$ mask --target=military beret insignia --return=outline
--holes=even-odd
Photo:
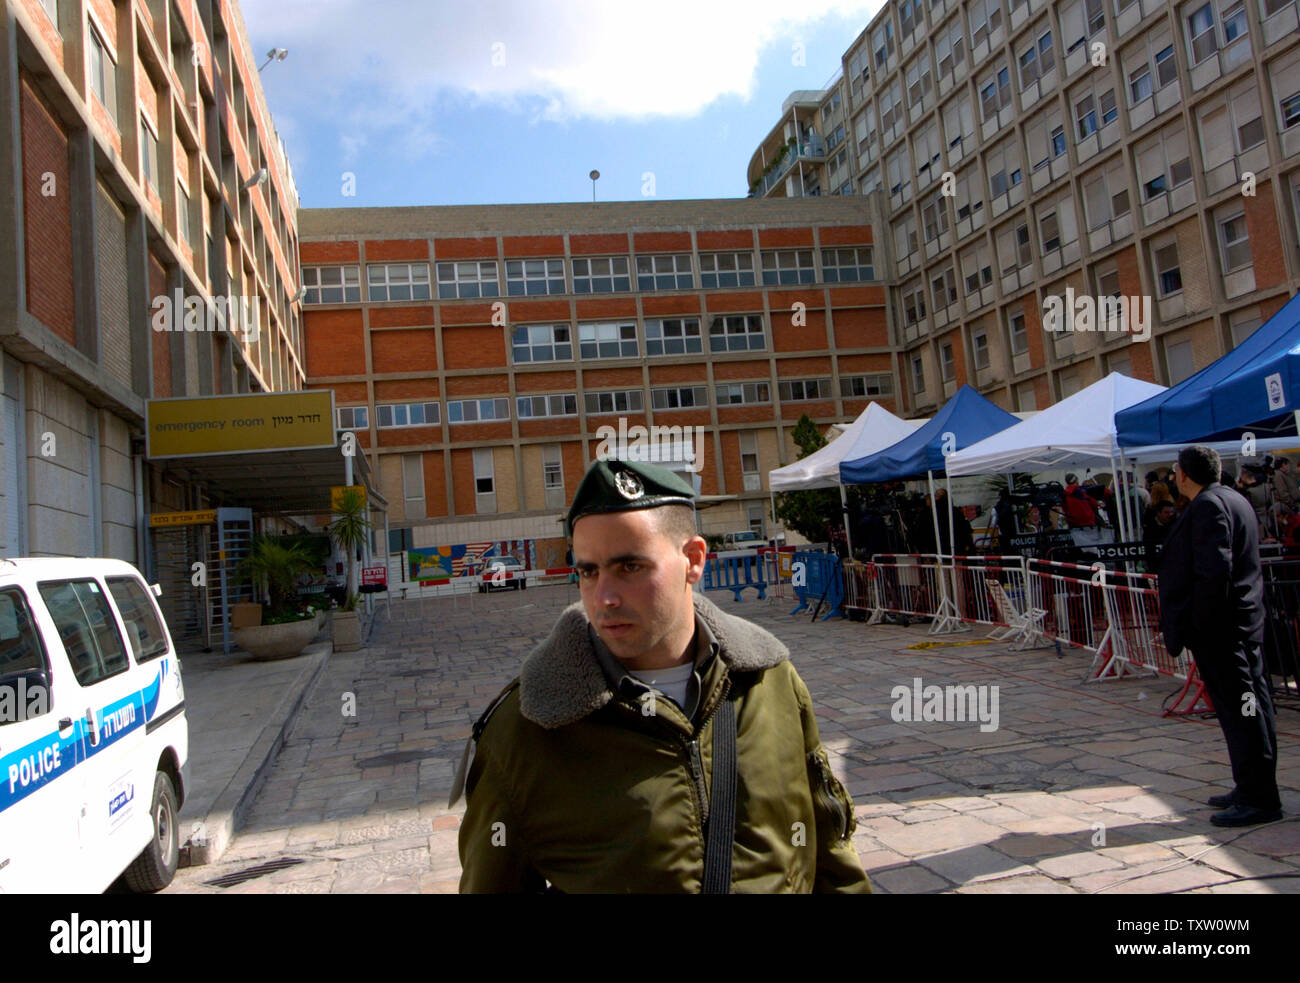
[[[615,485],[619,493],[631,501],[641,497],[645,494],[641,481],[633,472],[625,470],[617,473],[615,477]]]

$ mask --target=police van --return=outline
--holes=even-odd
[[[188,784],[188,733],[179,660],[152,590],[129,563],[111,559],[0,558],[0,893],[103,891],[120,878],[133,891],[156,891],[170,884],[180,859],[177,818]]]

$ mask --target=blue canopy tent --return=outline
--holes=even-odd
[[[1117,441],[1121,447],[1199,443],[1238,439],[1244,430],[1273,435],[1295,434],[1295,412],[1300,406],[1300,294],[1296,295],[1244,342],[1207,367],[1165,391],[1116,414]]]
[[[929,482],[931,502],[935,504],[933,472],[945,469],[946,455],[971,445],[1020,422],[1018,418],[996,406],[968,385],[963,385],[929,422],[891,446],[868,456],[839,463],[842,484],[854,484],[926,478]],[[941,615],[930,630],[934,633],[950,630],[960,625],[955,609],[945,595],[941,609]],[[955,545],[950,498],[948,513],[950,549]],[[940,542],[937,507],[933,507],[936,547]]]

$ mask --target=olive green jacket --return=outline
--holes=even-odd
[[[528,656],[518,680],[479,723],[476,755],[468,775],[468,804],[459,835],[462,892],[522,892],[542,890],[546,883],[563,892],[700,892],[703,871],[706,809],[712,783],[712,714],[733,689],[737,724],[737,785],[732,887],[735,892],[870,892],[870,885],[850,837],[856,826],[851,798],[832,772],[819,737],[809,693],[788,659],[788,649],[766,630],[723,612],[700,594],[696,595],[699,695],[694,725],[673,702],[624,675],[613,692],[580,602],[566,609],[549,637]]]

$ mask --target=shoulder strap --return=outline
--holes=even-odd
[[[706,845],[701,894],[729,894],[731,889],[737,777],[736,754],[736,722],[734,700],[730,693],[718,710],[713,722],[712,786],[706,835]]]
[[[448,804],[449,809],[454,807],[463,794],[468,773],[472,750],[492,715],[519,684],[520,680],[516,676],[498,695],[489,705],[473,726],[472,734],[467,740],[454,776]]]

